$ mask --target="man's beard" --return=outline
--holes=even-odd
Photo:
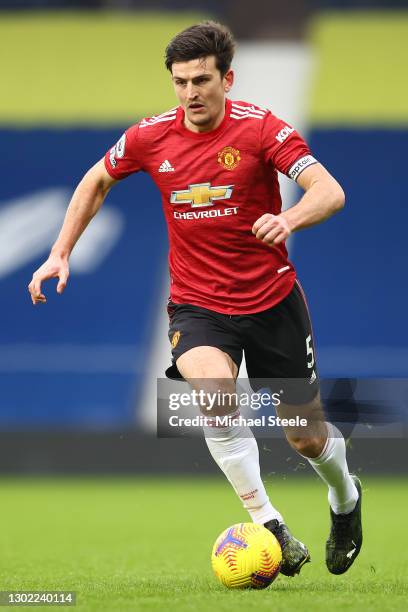
[[[187,112],[187,116],[189,121],[194,125],[200,126],[208,124],[211,122],[211,117],[207,114],[201,117],[198,117]]]

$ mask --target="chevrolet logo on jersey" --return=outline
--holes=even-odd
[[[173,204],[191,204],[192,207],[197,207],[212,206],[214,200],[230,199],[233,191],[233,185],[211,187],[211,183],[202,183],[189,185],[189,190],[172,191],[170,201]]]

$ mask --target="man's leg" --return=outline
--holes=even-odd
[[[351,512],[355,507],[358,497],[358,492],[349,472],[346,459],[346,453],[345,440],[341,433],[334,425],[325,422],[325,418],[321,406],[319,396],[307,404],[298,406],[282,406],[277,409],[278,414],[283,418],[295,418],[297,414],[302,418],[306,418],[308,426],[304,428],[286,428],[285,433],[289,444],[301,455],[306,458],[315,471],[328,486],[328,497],[331,508],[337,514]]]
[[[214,459],[233,487],[254,522],[265,525],[277,538],[282,548],[282,560],[281,573],[293,577],[310,558],[307,548],[292,536],[284,523],[281,515],[271,504],[260,475],[258,446],[250,428],[242,425],[233,425],[229,427],[207,427],[205,433],[206,443]],[[179,371],[192,387],[198,391],[202,389],[206,392],[215,393],[219,391],[227,396],[236,392],[235,380],[239,369],[228,354],[214,347],[200,346],[185,352],[177,360],[177,366]],[[235,405],[227,406],[217,406],[214,414],[218,415],[238,413],[239,407]],[[207,409],[203,407],[203,412],[208,416]]]
[[[207,445],[212,456],[231,484],[254,522],[263,524],[271,520],[277,520],[283,522],[281,515],[271,504],[260,475],[259,456],[257,443],[250,428],[242,425],[233,425],[229,427],[206,427],[204,432]],[[177,366],[184,379],[188,381],[192,387],[209,393],[234,394],[236,390],[235,384],[238,368],[229,355],[214,347],[206,346],[191,348],[177,359]],[[239,407],[233,403],[231,405],[217,406],[215,414],[219,415],[232,414],[238,411]],[[203,405],[202,412],[209,417],[209,413]]]
[[[328,487],[328,498],[331,510],[332,529],[326,547],[326,561],[329,571],[336,574],[344,573],[352,565],[360,550],[362,542],[361,519],[361,487],[357,478],[350,475],[347,464],[345,440],[341,433],[334,425],[325,422],[319,396],[306,405],[294,406],[280,406],[277,410],[279,415],[283,418],[292,418],[297,415],[307,419],[308,425],[304,428],[285,428],[285,433],[289,443],[301,456],[305,458]]]
[[[170,377],[180,376],[187,380],[194,389],[215,392],[236,393],[235,382],[242,357],[242,331],[241,326],[245,317],[230,317],[188,305],[170,305],[169,311],[170,321],[169,337],[172,345],[173,366],[166,371],[166,375]],[[271,504],[260,476],[258,447],[250,429],[241,425],[222,428],[214,427],[205,432],[207,445],[213,457],[230,482],[254,521],[264,524],[277,538],[281,546],[283,562],[280,573],[290,576],[297,574],[304,563],[311,559],[305,546],[291,535],[278,512]],[[223,412],[232,413],[240,407],[235,405],[228,406],[218,407]],[[207,409],[203,411],[208,416]]]
[[[289,405],[282,405],[276,409],[281,418],[305,417],[308,421],[308,428],[286,428],[285,433],[291,446],[307,459],[319,476],[328,486],[331,511],[332,529],[326,548],[326,558],[328,569],[333,573],[342,573],[348,569],[358,553],[362,543],[360,510],[361,502],[360,485],[357,479],[349,474],[346,458],[344,438],[338,430],[325,422],[318,392],[319,386],[316,366],[312,327],[303,292],[297,281],[291,293],[276,306],[264,312],[248,317],[251,323],[245,345],[245,354],[248,373],[253,388],[269,387],[274,390],[283,389],[283,397]]]

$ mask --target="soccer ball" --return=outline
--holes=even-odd
[[[275,536],[263,526],[253,523],[240,523],[227,528],[217,539],[213,547],[211,558],[213,570],[220,581],[229,588],[246,588],[263,589],[270,585],[278,575],[282,560],[282,553],[281,548]]]

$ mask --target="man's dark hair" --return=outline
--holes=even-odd
[[[173,63],[178,62],[184,62],[209,56],[215,56],[217,69],[220,71],[222,77],[226,74],[231,65],[236,45],[231,31],[225,26],[214,21],[204,21],[204,22],[191,26],[178,34],[171,40],[166,49],[165,54],[165,64],[167,69],[171,72]]]

